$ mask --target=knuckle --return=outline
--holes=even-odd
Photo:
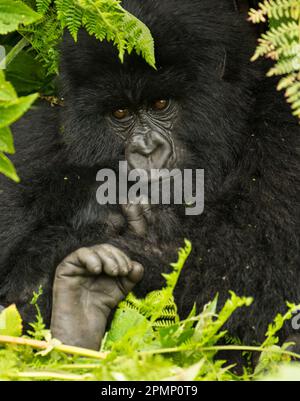
[[[112,245],[108,244],[104,244],[100,245],[101,249],[103,249],[107,251],[111,251],[115,249],[116,248]]]
[[[86,247],[82,247],[78,249],[75,253],[82,255],[84,255],[90,252],[90,249]]]
[[[134,261],[133,263],[136,268],[142,271],[144,270],[144,268],[142,264],[138,262]]]

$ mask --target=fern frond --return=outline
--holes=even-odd
[[[39,13],[44,14],[48,11],[50,6],[52,2],[52,0],[36,0],[36,4],[37,10]]]
[[[289,74],[294,72],[296,68],[299,68],[300,64],[300,54],[298,54],[298,55],[292,58],[288,59],[284,59],[275,64],[275,66],[268,71],[267,75],[268,77],[279,75]]]
[[[105,39],[113,42],[119,51],[119,57],[123,63],[126,50],[130,54],[134,48],[136,53],[142,55],[149,65],[155,67],[154,44],[152,36],[148,28],[139,20],[121,7],[121,0],[77,0],[76,3],[81,7],[83,14],[82,23],[89,33],[101,41]]]
[[[284,85],[287,85],[286,94],[285,93],[288,103],[290,103],[293,111],[293,115],[294,115],[300,119],[300,73],[298,74],[294,74],[293,77],[294,79],[290,85],[285,82],[284,81]],[[283,85],[283,84],[282,82],[281,85]]]
[[[43,15],[43,19],[34,24],[28,26],[20,31],[28,40],[38,54],[38,59],[43,61],[47,69],[49,74],[56,74],[58,70],[58,46],[63,35],[63,31],[66,27],[76,42],[77,40],[78,32],[80,28],[85,28],[90,35],[94,36],[101,41],[106,40],[111,42],[118,48],[120,60],[123,62],[126,52],[131,53],[134,49],[137,54],[143,56],[146,62],[150,65],[155,68],[154,42],[151,34],[148,28],[139,20],[124,9],[121,5],[121,0],[36,0],[35,3],[37,11]],[[32,6],[32,0],[23,0]],[[41,45],[44,37],[45,45]]]
[[[294,116],[300,117],[300,107],[299,103],[300,97],[300,89],[299,85],[300,79],[300,0],[267,0],[259,4],[258,10],[250,9],[249,18],[253,23],[265,22],[269,17],[271,27],[259,40],[257,49],[252,59],[253,62],[260,57],[264,57],[269,58],[275,61],[274,65],[269,71],[267,76],[283,76],[278,85],[278,90],[285,89],[287,101],[291,104]]]
[[[299,25],[294,21],[290,21],[289,23],[284,23],[278,27],[272,28],[266,33],[262,35],[258,42],[259,45],[252,60],[255,60],[262,56],[267,56],[271,52],[275,51],[278,52],[278,57],[291,51],[296,52],[295,45],[299,50]]]
[[[37,58],[47,69],[48,74],[53,75],[58,73],[58,64],[59,56],[58,45],[61,39],[63,32],[63,30],[60,23],[57,19],[56,14],[52,9],[45,18],[39,23],[41,24],[36,24],[25,27],[19,31],[28,41],[31,45],[33,49],[37,52]]]
[[[143,299],[139,299],[131,292],[127,297],[119,306],[119,310],[133,309],[150,321],[153,327],[159,328],[174,324],[180,320],[177,311],[177,306],[174,299],[173,293],[184,265],[192,249],[190,241],[185,240],[186,245],[184,249],[180,249],[178,253],[178,262],[171,265],[172,267],[172,272],[168,274],[163,275],[166,280],[166,287],[160,290],[154,291],[150,293]]]
[[[251,22],[255,23],[266,22],[266,18],[275,19],[291,18],[295,19],[299,19],[300,17],[299,4],[299,0],[265,0],[264,2],[259,4],[259,10],[251,9],[249,13],[249,18]]]

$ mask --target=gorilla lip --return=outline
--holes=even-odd
[[[170,170],[166,169],[152,169],[148,170],[140,169],[128,169],[128,161],[120,161],[118,178],[115,171],[111,169],[103,169],[99,170],[96,177],[96,181],[101,183],[96,193],[96,198],[99,205],[115,205],[140,204],[138,203],[156,205],[160,204],[167,205],[185,205],[185,214],[189,216],[194,216],[202,214],[204,210],[204,170],[198,169],[194,170],[188,169],[181,170],[177,169]]]

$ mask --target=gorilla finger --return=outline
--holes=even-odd
[[[85,248],[81,248],[81,249],[77,251],[77,254],[78,260],[81,265],[85,266],[88,271],[92,274],[100,274],[102,271],[102,265],[101,260],[98,255],[93,249]]]
[[[143,210],[143,214],[148,223],[150,223],[152,220],[152,214],[151,205],[148,203],[142,203],[141,206]]]
[[[146,235],[148,226],[145,216],[144,218],[144,210],[142,205],[140,204],[129,204],[127,205],[122,206],[123,210],[124,213],[127,219],[128,225],[131,231],[140,236]]]
[[[119,279],[120,287],[121,285],[121,290],[125,296],[129,293],[142,278],[144,273],[144,269],[142,265],[136,262],[132,262],[133,266],[132,270],[127,277],[123,277]]]
[[[118,267],[118,273],[119,275],[124,276],[128,275],[130,269],[130,265],[127,259],[129,258],[125,257],[125,254],[117,249],[116,248],[111,256],[111,257],[115,259],[117,263]]]
[[[140,263],[133,261],[132,262],[132,271],[129,273],[128,278],[130,281],[135,283],[136,284],[142,280],[144,273],[144,268]]]
[[[118,253],[124,260],[126,266],[127,272],[128,274],[132,269],[132,262],[130,258],[128,257],[126,253],[116,248]]]
[[[119,264],[118,260],[114,257],[114,253],[107,251],[104,247],[98,254],[100,257],[102,262],[103,270],[108,276],[115,277],[119,275]]]
[[[123,251],[116,247],[110,244],[103,244],[101,248],[103,249],[110,255],[112,259],[116,260],[119,270],[119,274],[124,276],[128,274],[128,272],[132,270],[132,264],[130,259]]]

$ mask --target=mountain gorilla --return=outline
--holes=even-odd
[[[111,311],[132,288],[139,296],[161,287],[164,281],[161,275],[177,257],[176,252],[186,237],[193,242],[193,251],[180,280],[175,294],[180,314],[185,317],[196,301],[199,310],[218,293],[220,306],[227,300],[230,289],[241,295],[254,296],[253,306],[234,315],[227,326],[230,333],[241,338],[244,344],[262,340],[268,324],[278,312],[285,312],[287,301],[300,303],[299,238],[299,150],[300,130],[282,96],[276,92],[276,83],[265,77],[266,65],[249,61],[255,47],[255,34],[237,11],[233,0],[125,0],[122,5],[149,26],[155,39],[157,70],[148,66],[142,58],[132,54],[122,64],[113,45],[100,42],[81,31],[77,44],[66,34],[62,46],[60,73],[61,95],[64,99],[64,106],[36,105],[14,128],[17,152],[14,160],[22,179],[21,184],[16,185],[1,177],[0,226],[0,305],[16,303],[26,322],[34,320],[34,310],[29,304],[33,291],[43,285],[42,311],[55,336],[68,343],[94,348],[98,348]],[[185,205],[160,205],[152,208],[145,205],[99,205],[96,200],[96,173],[103,168],[118,169],[119,160],[127,160],[130,168],[152,168],[205,169],[205,210],[202,215],[190,217],[185,215]],[[294,334],[290,324],[283,331],[283,340]]]

